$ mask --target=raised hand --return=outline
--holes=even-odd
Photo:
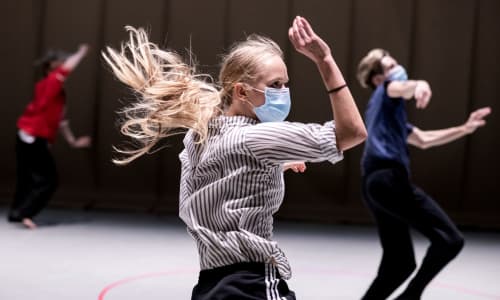
[[[467,133],[471,133],[475,131],[478,128],[484,126],[487,122],[483,119],[492,112],[490,107],[484,107],[479,109],[478,109],[471,113],[467,121],[464,125],[465,129]]]
[[[85,55],[86,54],[87,54],[90,49],[90,46],[88,44],[84,43],[82,44],[80,44],[78,48],[78,52],[80,52]]]
[[[317,63],[325,59],[326,57],[331,56],[331,51],[329,47],[313,30],[311,26],[305,18],[297,16],[294,20],[288,32],[289,38],[295,49],[312,60]]]

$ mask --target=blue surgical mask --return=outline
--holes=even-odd
[[[404,81],[408,80],[408,76],[406,71],[404,67],[400,65],[397,65],[390,71],[387,78],[392,81]]]
[[[254,107],[253,109],[258,119],[262,122],[277,122],[284,121],[288,115],[290,111],[291,105],[291,100],[289,88],[281,88],[279,89],[266,87],[264,91],[254,88],[252,88],[265,94],[265,102],[262,106]]]

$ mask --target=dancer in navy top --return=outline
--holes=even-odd
[[[407,100],[415,99],[417,108],[422,109],[428,105],[432,95],[429,84],[422,80],[408,80],[405,69],[384,49],[372,49],[361,61],[358,68],[358,78],[362,86],[372,88],[373,92],[366,109],[365,120],[368,133],[361,164],[362,170],[362,185],[364,199],[376,222],[383,251],[382,259],[376,277],[362,299],[386,299],[412,274],[416,267],[413,246],[410,234],[410,228],[416,229],[429,239],[431,243],[420,267],[406,289],[397,299],[419,299],[428,283],[460,252],[464,243],[462,235],[446,214],[433,199],[413,184],[410,178],[410,163],[407,143],[423,149],[448,143],[473,132],[479,127],[485,124],[484,117],[490,113],[490,108],[486,107],[474,111],[463,125],[437,130],[424,131],[408,123],[405,106]]]

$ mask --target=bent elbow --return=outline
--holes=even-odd
[[[352,131],[351,133],[338,140],[338,146],[339,150],[344,151],[352,148],[360,144],[365,141],[368,135],[365,127],[364,126],[360,126]]]
[[[421,143],[419,146],[418,144],[418,148],[423,149],[421,150],[425,150],[431,148],[433,145],[430,143],[426,143],[425,142]]]
[[[368,133],[365,127],[366,126],[362,126],[359,130],[358,133],[358,137],[360,140],[359,144],[360,143],[366,140],[368,136]]]
[[[365,127],[363,125],[362,127],[355,131],[355,133],[353,133],[352,139],[353,147],[362,143],[365,141],[368,135]]]
[[[420,149],[425,150],[433,146],[433,143],[430,141],[426,140],[422,138],[420,138],[416,140],[411,143],[416,147]]]

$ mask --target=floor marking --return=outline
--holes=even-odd
[[[198,270],[192,269],[178,269],[174,270],[161,272],[155,272],[138,275],[124,278],[105,286],[101,292],[99,293],[98,300],[104,300],[107,293],[115,288],[132,282],[149,278],[169,276],[183,274],[191,274],[198,273]],[[364,278],[368,278],[372,276],[371,273],[342,269],[332,269],[310,268],[295,268],[297,273],[314,274],[349,277]],[[442,282],[437,281],[430,284],[430,287],[455,291],[462,294],[466,294],[482,298],[483,299],[500,300],[500,295],[495,295],[472,289]]]

